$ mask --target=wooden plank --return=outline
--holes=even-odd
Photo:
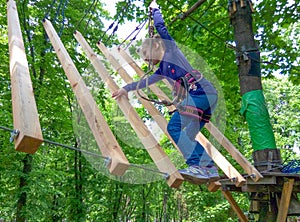
[[[151,157],[154,162],[160,171],[168,174],[169,176],[167,182],[170,187],[178,188],[183,182],[183,178],[161,147],[137,113],[133,107],[132,107],[127,98],[121,97],[116,101],[127,119],[130,123],[139,138]],[[119,89],[117,85],[109,74],[100,60],[86,41],[83,37],[78,31],[73,34],[82,47],[87,56],[90,60],[95,69],[106,84],[111,93],[112,93]]]
[[[235,184],[237,187],[241,187],[246,181],[246,179],[235,169],[219,151],[215,148],[201,132],[199,132],[196,137],[196,139],[204,148],[208,154],[223,172],[227,175],[229,179],[233,180]]]
[[[217,127],[216,127],[210,122],[206,124],[205,125],[206,128],[210,133],[231,155],[240,165],[254,181],[257,181],[263,177],[257,169],[240,153],[238,149],[236,149],[234,145],[219,131]]]
[[[292,191],[293,191],[294,179],[287,179],[284,183],[283,189],[280,201],[277,218],[276,222],[285,222],[287,217],[290,203]]]
[[[136,96],[141,103],[149,113],[160,128],[172,143],[177,149],[179,152],[180,150],[167,131],[167,127],[168,123],[166,119],[152,103],[146,100],[141,98],[138,94],[138,93],[134,92]],[[117,60],[101,42],[98,42],[97,46],[108,60],[110,63],[119,74],[123,80],[127,83],[129,83],[133,82],[133,79]],[[143,97],[147,97],[143,91],[140,91],[140,93]]]
[[[223,194],[230,204],[232,208],[237,215],[241,222],[248,222],[248,219],[247,218],[243,212],[240,208],[237,203],[234,199],[229,191],[222,191]]]
[[[215,192],[220,189],[222,185],[221,184],[219,181],[215,181],[217,182],[212,182],[207,185],[208,191],[213,192]]]
[[[257,171],[257,170],[234,146],[210,121],[207,125],[206,123],[205,126],[211,134],[211,135],[215,137],[218,142],[229,152],[232,156],[242,167],[251,177],[254,181],[258,181],[259,179],[264,177]],[[135,62],[124,50],[121,49],[119,50],[120,54],[124,59],[135,71],[139,76],[143,76],[144,74],[143,70],[138,66]],[[148,88],[152,87],[151,89],[161,100],[165,100],[170,101],[170,99],[162,92],[158,90],[160,90],[157,86],[153,85],[155,86],[151,86]],[[168,106],[169,110],[172,111],[176,108],[173,106]],[[167,86],[171,89],[172,85],[171,87],[168,83]],[[198,134],[201,135],[203,134]]]
[[[25,52],[17,9],[15,1],[9,0],[7,3],[8,31],[8,35],[10,59],[10,72],[12,95],[13,121],[14,129],[19,130],[19,134],[15,139],[15,150],[25,152],[31,154],[35,153],[43,141],[43,138],[39,120],[38,113],[29,71],[28,63]]]
[[[95,101],[81,77],[71,58],[68,53],[52,25],[51,22],[45,19],[43,22],[44,27],[51,42],[66,74],[80,106],[85,116],[89,126],[93,134],[101,152],[104,157],[110,158],[111,162],[108,166],[110,173],[117,175],[123,175],[129,167],[129,163],[104,118],[97,105]]]

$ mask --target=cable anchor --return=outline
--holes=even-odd
[[[16,130],[12,130],[10,133],[11,137],[10,135],[10,143],[11,143],[16,139],[20,132],[18,129],[14,129]]]
[[[107,167],[108,167],[111,162],[112,162],[112,158],[110,157],[106,157],[104,161],[104,166]]]

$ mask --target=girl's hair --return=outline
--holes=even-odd
[[[157,34],[152,38],[148,38],[144,40],[141,46],[141,53],[143,57],[145,56],[146,52],[150,50],[150,49],[154,47],[153,46],[154,44],[158,44],[159,45],[159,49],[157,50],[165,50],[165,45],[163,39]],[[155,51],[152,52],[155,53]]]

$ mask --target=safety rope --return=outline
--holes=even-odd
[[[138,35],[141,31],[147,22],[147,20],[145,20],[137,26],[128,36],[124,39],[118,47],[120,49],[121,47],[129,38],[130,37],[136,32],[137,33],[133,36],[134,37],[130,39],[130,41],[124,49],[125,50],[132,44],[135,39],[136,41],[136,39]]]
[[[115,19],[109,26],[105,32],[103,33],[101,37],[98,41],[98,42],[102,41],[105,45],[112,37],[113,36],[114,36],[118,29],[119,24],[122,19],[123,19],[122,15],[127,11],[130,5],[130,1],[126,2],[126,3],[125,7],[122,7],[122,10],[120,12],[116,12]],[[104,36],[106,35],[109,30],[113,28],[114,27],[113,31],[112,32],[108,37],[107,39],[103,41]],[[114,26],[115,24],[115,28]]]
[[[153,99],[146,97],[140,93],[141,87],[140,89],[140,84],[145,81],[146,86],[147,94],[149,94],[149,86],[148,82],[149,78],[149,74],[153,71],[154,67],[153,60],[152,61],[153,55],[153,41],[152,41],[154,38],[154,25],[153,21],[152,12],[153,11],[149,10],[148,19],[148,35],[150,40],[149,45],[150,43],[149,48],[150,51],[148,61],[148,66],[147,70],[143,76],[140,79],[137,84],[136,89],[138,95],[143,99],[150,102],[154,102],[154,103],[168,106],[173,105],[174,101],[170,102],[165,100],[161,101]]]

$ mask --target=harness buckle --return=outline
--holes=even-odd
[[[175,81],[174,86],[174,91],[177,102],[179,102],[186,98],[187,96],[188,91],[192,90],[196,91],[198,87],[197,87],[196,83],[202,80],[203,76],[198,70],[192,70],[192,71],[188,73],[184,76],[179,79]]]

